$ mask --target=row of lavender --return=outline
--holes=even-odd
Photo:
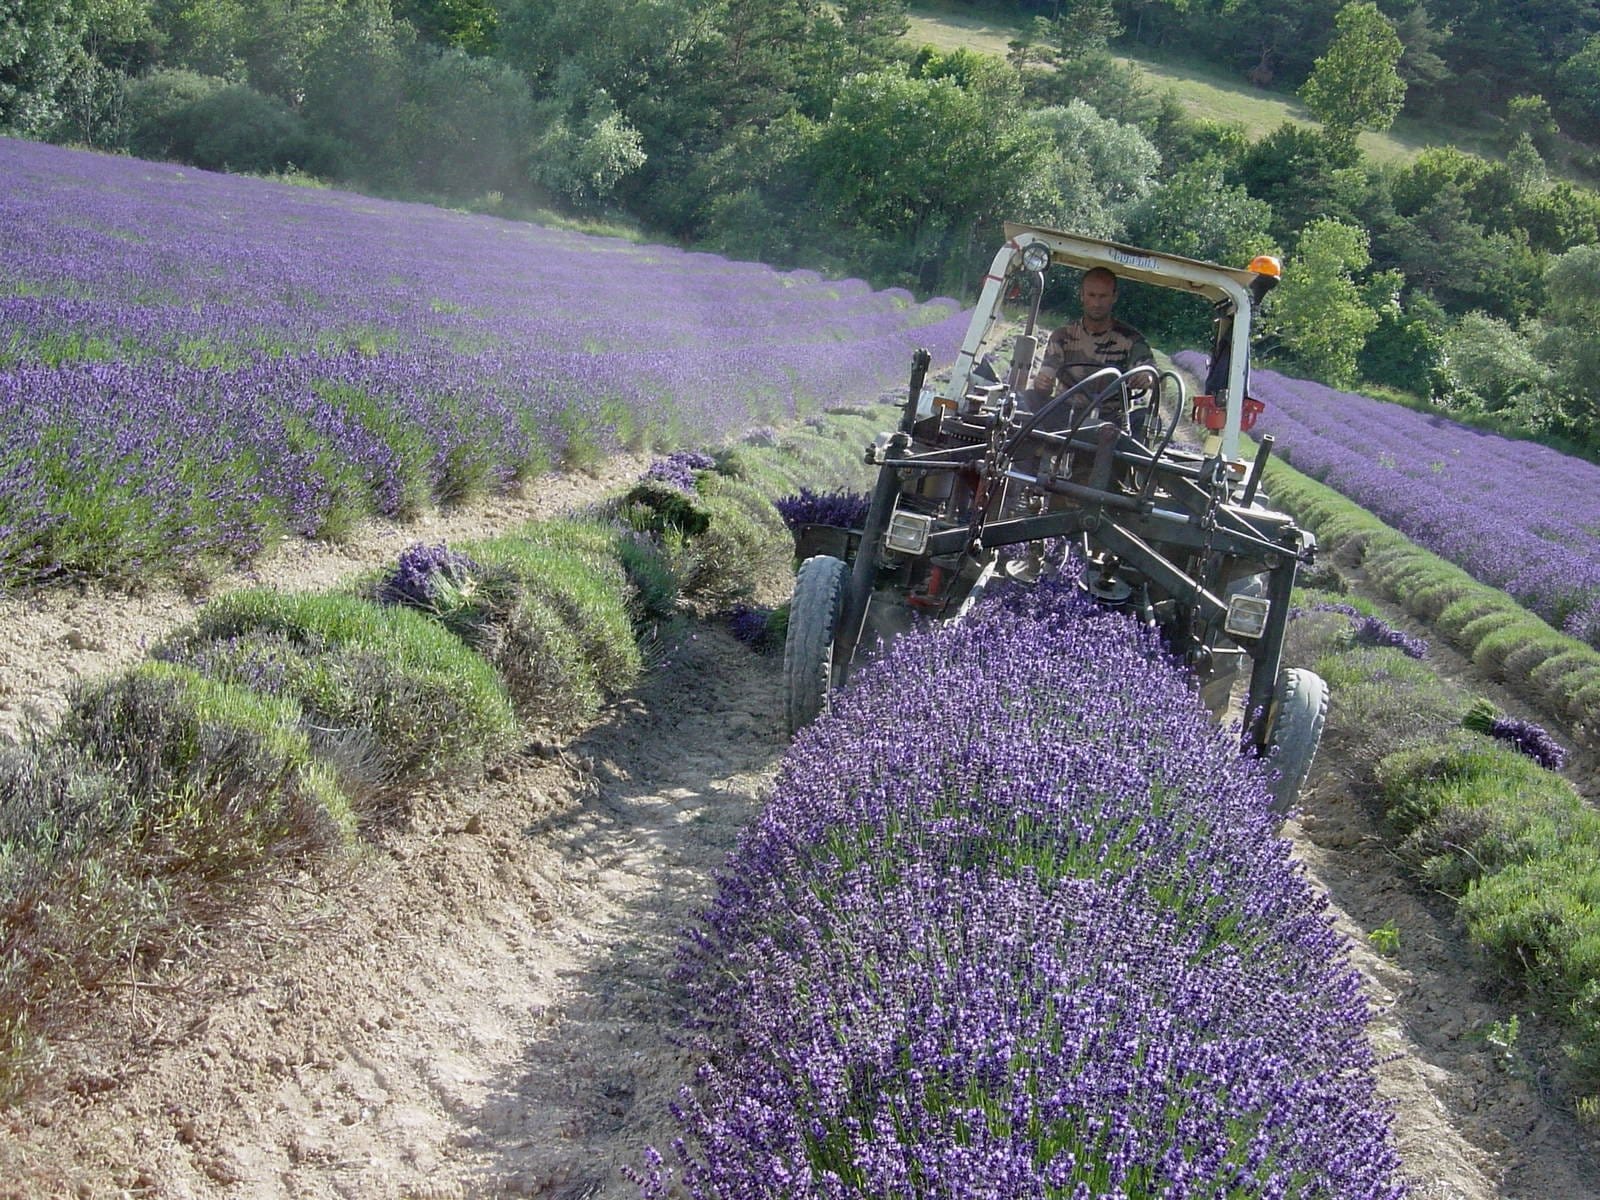
[[[913,346],[952,356],[962,324],[952,301],[916,304],[908,294],[699,254],[402,204],[0,139],[0,226],[7,238],[0,279],[0,587],[59,573],[139,571],[141,560],[246,559],[279,532],[330,537],[364,514],[402,515],[628,444],[707,443],[839,398],[863,398],[904,378]]]
[[[892,1196],[987,1198],[1402,1196],[1406,1189],[1375,1084],[1364,997],[1318,897],[1273,831],[1262,769],[1196,710],[1186,679],[1132,623],[1088,606],[1066,577],[947,625],[903,638],[799,737],[782,766],[772,801],[738,846],[683,957],[703,1064],[678,1113],[685,1133],[670,1156],[652,1154],[641,1180],[645,1194],[705,1197]]]
[[[1252,392],[1268,406],[1256,429],[1274,435],[1283,456],[1296,468],[1332,487],[1427,549],[1452,562],[1483,583],[1501,589],[1567,633],[1600,648],[1600,467],[1532,442],[1516,440],[1313,382],[1258,369],[1251,372]],[[1184,368],[1204,373],[1204,356],[1188,351],[1174,357]]]

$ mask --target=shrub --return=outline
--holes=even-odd
[[[164,657],[184,661],[208,643],[275,634],[309,665],[291,673],[284,693],[302,706],[313,723],[336,736],[359,738],[378,758],[379,787],[392,792],[425,778],[473,771],[515,743],[517,726],[509,701],[493,669],[442,626],[414,609],[375,604],[353,596],[284,594],[261,590],[230,593],[207,604],[191,628],[171,638],[157,650]]]
[[[496,567],[513,577],[523,592],[536,596],[568,625],[582,650],[583,671],[603,693],[615,695],[634,685],[640,673],[641,661],[627,602],[627,581],[619,559],[512,536],[468,545],[465,550],[492,569]]]
[[[1324,677],[1333,700],[1330,711],[1338,711],[1339,721],[1331,723],[1325,736],[1332,742],[1341,743],[1367,761],[1374,761],[1415,739],[1439,733],[1458,724],[1467,699],[1462,691],[1442,681],[1427,665],[1391,647],[1370,647],[1345,643],[1350,647],[1326,654],[1316,661],[1315,670]]]
[[[0,1095],[17,1095],[29,1080],[28,1067],[58,1029],[67,1027],[112,971],[124,976],[175,956],[192,934],[233,897],[273,872],[344,842],[354,824],[347,800],[314,757],[294,707],[174,666],[150,662],[122,676],[78,691],[58,727],[39,748],[0,751]]]
[[[788,615],[787,606],[777,609],[741,604],[734,605],[727,615],[729,629],[737,639],[754,649],[763,652],[783,645],[786,636]]]
[[[1311,890],[1271,832],[1265,775],[1195,708],[1188,682],[1131,623],[1088,606],[1066,582],[982,608],[968,621],[907,635],[861,672],[790,748],[769,803],[725,870],[719,894],[683,953],[701,1051],[710,1057],[680,1108],[682,1182],[691,1194],[796,1195],[1155,1194],[1165,1188],[1266,1195],[1289,1179],[1331,1195],[1398,1196],[1404,1191],[1374,1088],[1362,997]],[[658,1155],[645,1194],[663,1196],[670,1185]]]
[[[511,610],[483,627],[478,649],[497,670],[521,717],[550,729],[566,729],[595,715],[604,699],[582,641],[560,610],[549,600],[535,592],[521,592]]]
[[[331,148],[313,138],[286,104],[243,85],[179,70],[161,72],[129,84],[129,147],[137,156],[161,159],[176,158],[206,169],[257,173],[279,170],[293,164],[318,170],[331,159]]]
[[[686,542],[685,593],[716,602],[748,596],[763,573],[781,570],[792,558],[792,543],[786,531],[772,529],[777,517],[769,510],[769,522],[757,522],[745,505],[725,494],[702,495],[700,502],[711,520],[706,530]]]
[[[120,812],[101,809],[93,837],[115,839],[142,833],[148,853],[164,868],[202,869],[206,874],[227,874],[247,863],[325,850],[351,832],[353,819],[345,800],[314,759],[296,707],[172,664],[155,662],[76,694],[54,736],[117,772],[134,803]]]

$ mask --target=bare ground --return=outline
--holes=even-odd
[[[756,809],[784,746],[777,665],[708,627],[595,728],[561,748],[533,747],[481,784],[419,796],[414,822],[332,876],[306,877],[152,985],[123,987],[99,1028],[62,1047],[38,1095],[0,1117],[0,1197],[550,1197],[568,1200],[636,1196],[621,1170],[673,1135],[666,1107],[693,1067],[676,1043],[677,995],[669,979],[678,930],[711,892],[714,872]],[[1382,847],[1375,816],[1350,794],[1351,767],[1334,747],[1321,763],[1302,816],[1285,826],[1309,872],[1328,890],[1379,1014],[1374,1030],[1402,1153],[1422,1198],[1561,1200],[1600,1195],[1594,1140],[1566,1116],[1539,1061],[1536,1027],[1508,1058],[1482,1035],[1515,1006],[1486,988],[1444,903],[1416,891]],[[131,599],[89,591],[0,608],[6,648],[0,670],[15,728],[26,705],[49,716],[74,677],[121,666],[194,609],[175,592]],[[259,573],[284,587],[311,587],[388,560],[410,540],[472,537],[597,493],[603,482],[572,478],[548,485],[536,501],[500,502],[420,528],[376,530],[348,548],[281,557]],[[1364,933],[1392,919],[1402,934],[1394,956],[1376,954]]]

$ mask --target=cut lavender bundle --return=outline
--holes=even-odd
[[[1487,699],[1478,699],[1462,722],[1464,727],[1508,743],[1549,770],[1558,771],[1565,765],[1566,750],[1541,726],[1533,722],[1509,717],[1501,712]]]
[[[822,525],[859,530],[865,521],[871,498],[865,494],[840,490],[818,492],[802,487],[797,495],[780,498],[774,504],[791,531],[806,525]]]
[[[708,454],[696,451],[678,450],[663,458],[654,459],[643,475],[641,479],[663,482],[685,493],[692,492],[695,486],[695,476],[697,472],[715,468],[715,460]]]

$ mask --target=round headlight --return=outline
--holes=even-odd
[[[1031,242],[1022,249],[1022,262],[1025,269],[1031,272],[1042,272],[1049,267],[1051,259],[1051,253],[1048,246],[1040,242]]]

